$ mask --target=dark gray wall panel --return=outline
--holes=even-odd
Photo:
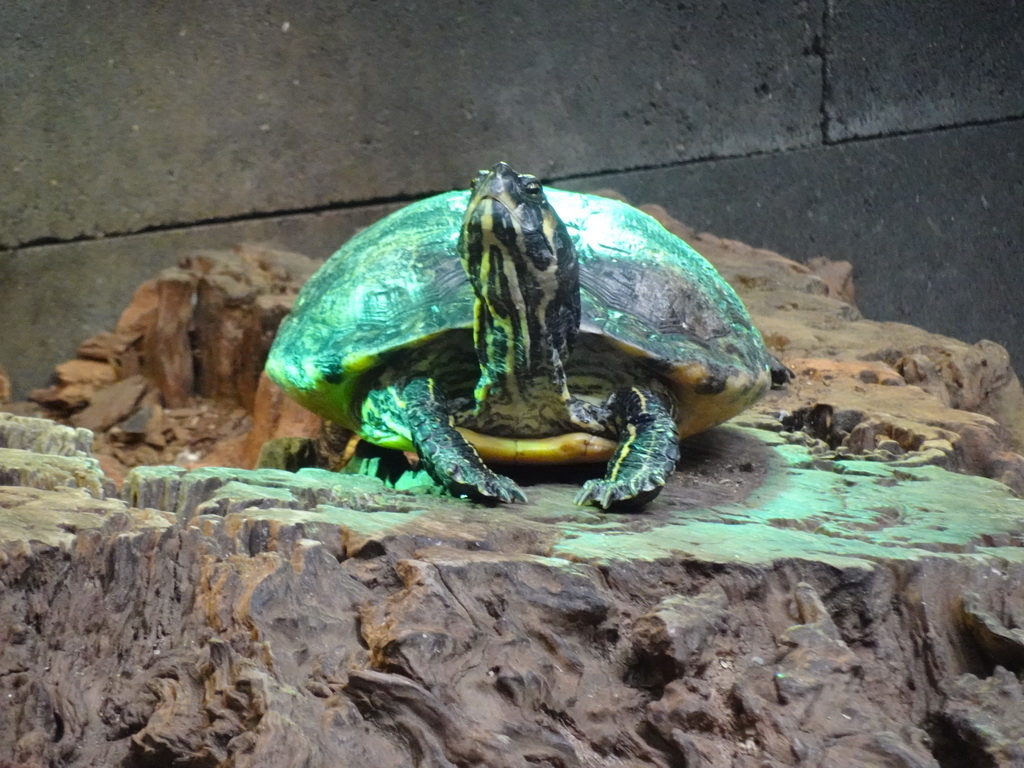
[[[0,200],[0,246],[140,231],[152,227],[422,194],[464,184],[472,170],[504,158],[550,174],[580,173],[807,145],[820,139],[820,58],[812,51],[821,11],[797,0],[765,7],[758,3],[643,3],[633,7],[614,0],[586,3],[368,2],[104,2],[54,8],[40,1],[6,0],[0,10],[0,161],[7,185]]]
[[[828,58],[827,137],[832,140],[896,133],[1024,115],[1024,3],[1013,0],[969,0],[961,3],[948,0],[873,0],[869,2],[846,2],[829,0],[826,52]]]

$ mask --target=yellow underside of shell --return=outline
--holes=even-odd
[[[482,434],[468,429],[457,427],[458,431],[472,444],[485,462],[525,465],[534,464],[558,464],[603,463],[610,460],[617,446],[616,441],[582,432],[576,432],[542,438],[508,438]]]

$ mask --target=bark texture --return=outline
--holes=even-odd
[[[570,482],[528,486],[530,505],[490,509],[420,491],[393,492],[374,479],[319,471],[147,468],[132,470],[118,498],[87,458],[5,448],[43,469],[0,491],[0,754],[11,766],[231,766],[1019,766],[1024,694],[1017,674],[1024,663],[1021,522],[1024,504],[997,482],[933,467],[895,467],[879,461],[848,460],[828,465],[778,432],[730,425],[689,443],[681,469],[645,515],[615,516],[575,508]],[[74,431],[63,438],[77,453]]]
[[[71,426],[0,413],[0,766],[241,767],[248,766],[758,768],[778,767],[999,768],[1024,765],[1024,500],[1024,458],[1024,396],[1003,349],[986,341],[971,345],[906,326],[865,320],[853,305],[849,272],[840,264],[799,265],[780,256],[691,231],[651,209],[713,262],[744,298],[770,346],[798,374],[794,382],[730,424],[689,440],[665,491],[642,515],[608,515],[571,504],[582,478],[563,471],[519,477],[531,500],[523,506],[485,507],[441,497],[429,488],[389,489],[375,479],[320,470],[136,467],[116,485],[90,450],[90,424],[158,448],[184,438],[171,404],[197,391],[252,408],[255,430],[231,445],[252,455],[263,440],[316,427],[259,384],[251,350],[265,350],[292,291],[273,288],[275,256],[196,254],[140,291],[114,333],[92,338],[38,400],[77,416]],[[304,266],[282,270],[282,285],[293,285]],[[257,291],[247,281],[245,263],[267,284]],[[119,385],[126,397],[96,395]],[[153,350],[177,345],[162,362]]]

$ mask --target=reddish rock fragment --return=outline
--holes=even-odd
[[[94,395],[88,407],[71,417],[71,422],[74,426],[88,429],[94,432],[100,432],[108,429],[129,416],[136,408],[148,386],[146,379],[139,374],[97,391]]]

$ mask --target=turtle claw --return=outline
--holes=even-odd
[[[454,497],[466,497],[474,501],[490,504],[521,502],[527,502],[525,494],[513,480],[490,470],[483,462],[477,452],[451,424],[450,408],[431,379],[415,378],[407,383],[396,398],[400,403],[413,443],[423,467],[435,482]]]
[[[527,498],[522,490],[513,481],[497,476],[502,482],[483,482],[474,487],[463,487],[461,495],[465,495],[474,501],[487,504],[502,503],[527,503]]]
[[[603,479],[592,479],[585,483],[575,498],[575,504],[581,506],[594,505],[603,509],[607,509],[616,501],[623,496],[623,490],[621,484]]]
[[[614,393],[606,403],[613,417],[620,425],[620,442],[603,478],[588,480],[575,498],[576,505],[592,504],[608,511],[632,511],[640,508],[655,498],[662,490],[669,475],[673,471],[680,456],[676,425],[665,399],[654,392],[634,386]]]
[[[527,499],[526,495],[516,483],[508,478],[499,475],[495,475],[501,482],[497,497],[504,503],[526,503]]]
[[[505,503],[525,503],[527,498],[522,490],[514,481],[507,477],[493,472],[488,469],[482,467],[478,470],[473,470],[467,473],[459,471],[454,472],[449,482],[444,483],[448,491],[455,496],[465,496],[472,500],[486,504]]]
[[[651,473],[625,481],[621,480],[614,481],[604,478],[590,480],[585,483],[575,498],[575,504],[581,506],[591,504],[607,511],[627,511],[640,508],[655,498],[664,489],[665,477]]]

